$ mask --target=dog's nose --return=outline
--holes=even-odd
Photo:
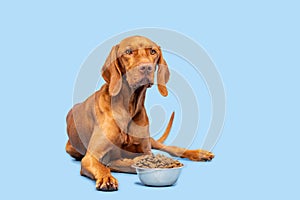
[[[144,73],[148,73],[153,71],[153,66],[149,65],[141,65],[143,66],[139,66],[139,71],[144,74]]]

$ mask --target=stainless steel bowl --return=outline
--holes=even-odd
[[[151,186],[169,186],[175,184],[178,179],[183,167],[173,168],[141,168],[134,165],[133,166],[136,170],[137,173],[140,180],[144,185]]]

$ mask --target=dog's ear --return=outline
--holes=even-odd
[[[112,47],[111,51],[106,60],[102,68],[102,76],[104,79],[109,85],[109,93],[111,96],[115,96],[120,92],[122,85],[122,75],[120,67],[118,60],[117,52],[118,48],[118,45],[117,45],[113,47]]]
[[[158,60],[158,66],[157,79],[157,83],[158,89],[159,91],[162,96],[166,96],[168,95],[168,91],[166,87],[166,83],[168,82],[170,75],[170,74],[167,63],[166,62],[163,57],[161,49],[159,47],[160,56]]]

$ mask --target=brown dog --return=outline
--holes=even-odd
[[[162,137],[157,141],[150,137],[149,128],[149,122],[144,104],[147,89],[153,85],[156,66],[158,67],[157,76],[157,80],[159,92],[164,96],[168,96],[168,91],[165,85],[168,81],[170,75],[167,64],[163,57],[160,47],[150,40],[144,37],[138,36],[133,36],[123,40],[117,45],[113,47],[102,69],[102,76],[106,82],[100,89],[82,103],[75,105],[69,112],[67,116],[67,131],[69,138],[66,147],[66,151],[74,158],[81,161],[81,174],[90,178],[96,181],[96,189],[101,190],[118,190],[118,182],[111,174],[110,170],[120,172],[135,173],[135,170],[130,166],[144,155],[151,154],[151,148],[165,151],[172,155],[196,161],[206,161],[210,160],[215,156],[211,153],[201,149],[195,150],[189,150],[173,146],[165,146],[162,142],[167,138],[173,122],[174,114],[173,112],[166,130]]]

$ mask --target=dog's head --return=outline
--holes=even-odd
[[[141,36],[134,36],[123,39],[118,45],[113,47],[109,55],[106,60],[104,65],[102,69],[102,75],[104,79],[109,85],[109,92],[111,96],[116,96],[120,91],[122,87],[122,79],[125,79],[130,87],[134,90],[142,86],[151,87],[154,83],[154,74],[157,66],[158,66],[157,77],[157,83],[159,91],[163,96],[167,96],[168,92],[166,86],[165,86],[169,79],[170,74],[168,68],[167,64],[163,57],[162,52],[159,46],[149,39]]]

